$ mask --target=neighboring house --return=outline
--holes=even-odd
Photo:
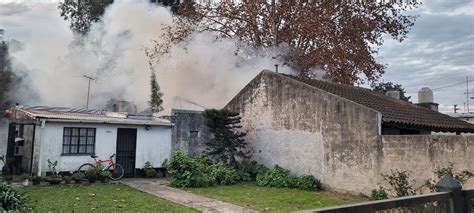
[[[294,174],[312,174],[328,187],[336,190],[368,193],[378,185],[386,183],[381,176],[395,169],[413,171],[411,176],[421,185],[426,179],[434,178],[434,170],[438,167],[448,166],[450,162],[455,163],[455,168],[474,171],[474,137],[457,135],[449,136],[438,136],[430,135],[431,132],[474,132],[474,125],[462,121],[421,106],[402,101],[364,88],[296,77],[263,70],[227,104],[226,108],[241,113],[243,130],[247,132],[246,139],[252,152],[252,159],[267,166],[279,165],[288,169]]]
[[[473,124],[474,124],[474,113],[470,112],[472,113],[446,113],[449,115],[460,120]]]
[[[212,138],[212,134],[205,125],[204,120],[203,111],[199,110],[172,109],[161,114],[160,118],[168,119],[174,124],[173,133],[173,141],[172,146],[173,150],[181,150],[187,153],[192,156],[195,156],[203,154],[205,150],[205,143]]]
[[[149,116],[135,116],[124,113],[110,112],[99,110],[76,109],[61,107],[39,107],[18,107],[14,112],[15,119],[11,123],[8,144],[7,155],[15,160],[16,168],[24,172],[30,172],[44,175],[48,170],[47,159],[58,160],[58,170],[65,172],[77,170],[80,165],[87,162],[94,162],[89,155],[96,154],[101,159],[107,159],[116,152],[116,162],[122,165],[125,171],[125,176],[135,176],[135,170],[142,167],[146,161],[150,161],[154,167],[161,167],[164,160],[171,156],[172,132],[173,125],[169,121]]]

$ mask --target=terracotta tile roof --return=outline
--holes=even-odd
[[[474,124],[471,124],[452,117],[417,105],[393,98],[377,92],[364,88],[352,86],[305,78],[282,74],[283,75],[336,95],[355,102],[362,105],[380,112],[382,115],[382,119],[385,124],[397,126],[409,127],[418,129],[422,129],[434,131],[451,132],[474,132]]]

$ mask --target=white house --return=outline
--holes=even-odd
[[[171,156],[172,131],[173,125],[169,121],[149,116],[128,115],[127,113],[108,112],[103,110],[76,109],[61,107],[19,107],[12,113],[14,118],[10,126],[6,156],[14,160],[16,172],[30,172],[44,175],[49,170],[47,160],[58,160],[58,165],[57,169],[64,172],[77,170],[82,163],[93,162],[91,155],[97,155],[101,159],[108,159],[112,154],[116,153],[115,161],[123,166],[125,171],[125,176],[134,176],[136,169],[143,168],[144,163],[148,161],[152,163],[154,167],[161,167],[162,163]]]

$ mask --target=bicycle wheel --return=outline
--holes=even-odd
[[[81,165],[77,171],[79,173],[83,173],[85,176],[85,174],[89,169],[93,167],[93,164],[89,163],[84,163],[86,164]]]
[[[123,167],[119,164],[115,164],[115,165],[116,168],[114,170],[113,165],[110,165],[104,170],[109,171],[112,173],[112,177],[110,177],[110,179],[116,181],[116,180],[120,180],[123,176],[124,175],[124,171]]]

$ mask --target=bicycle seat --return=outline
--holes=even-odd
[[[98,156],[96,155],[92,155],[89,157],[96,159],[94,158],[98,158]]]

